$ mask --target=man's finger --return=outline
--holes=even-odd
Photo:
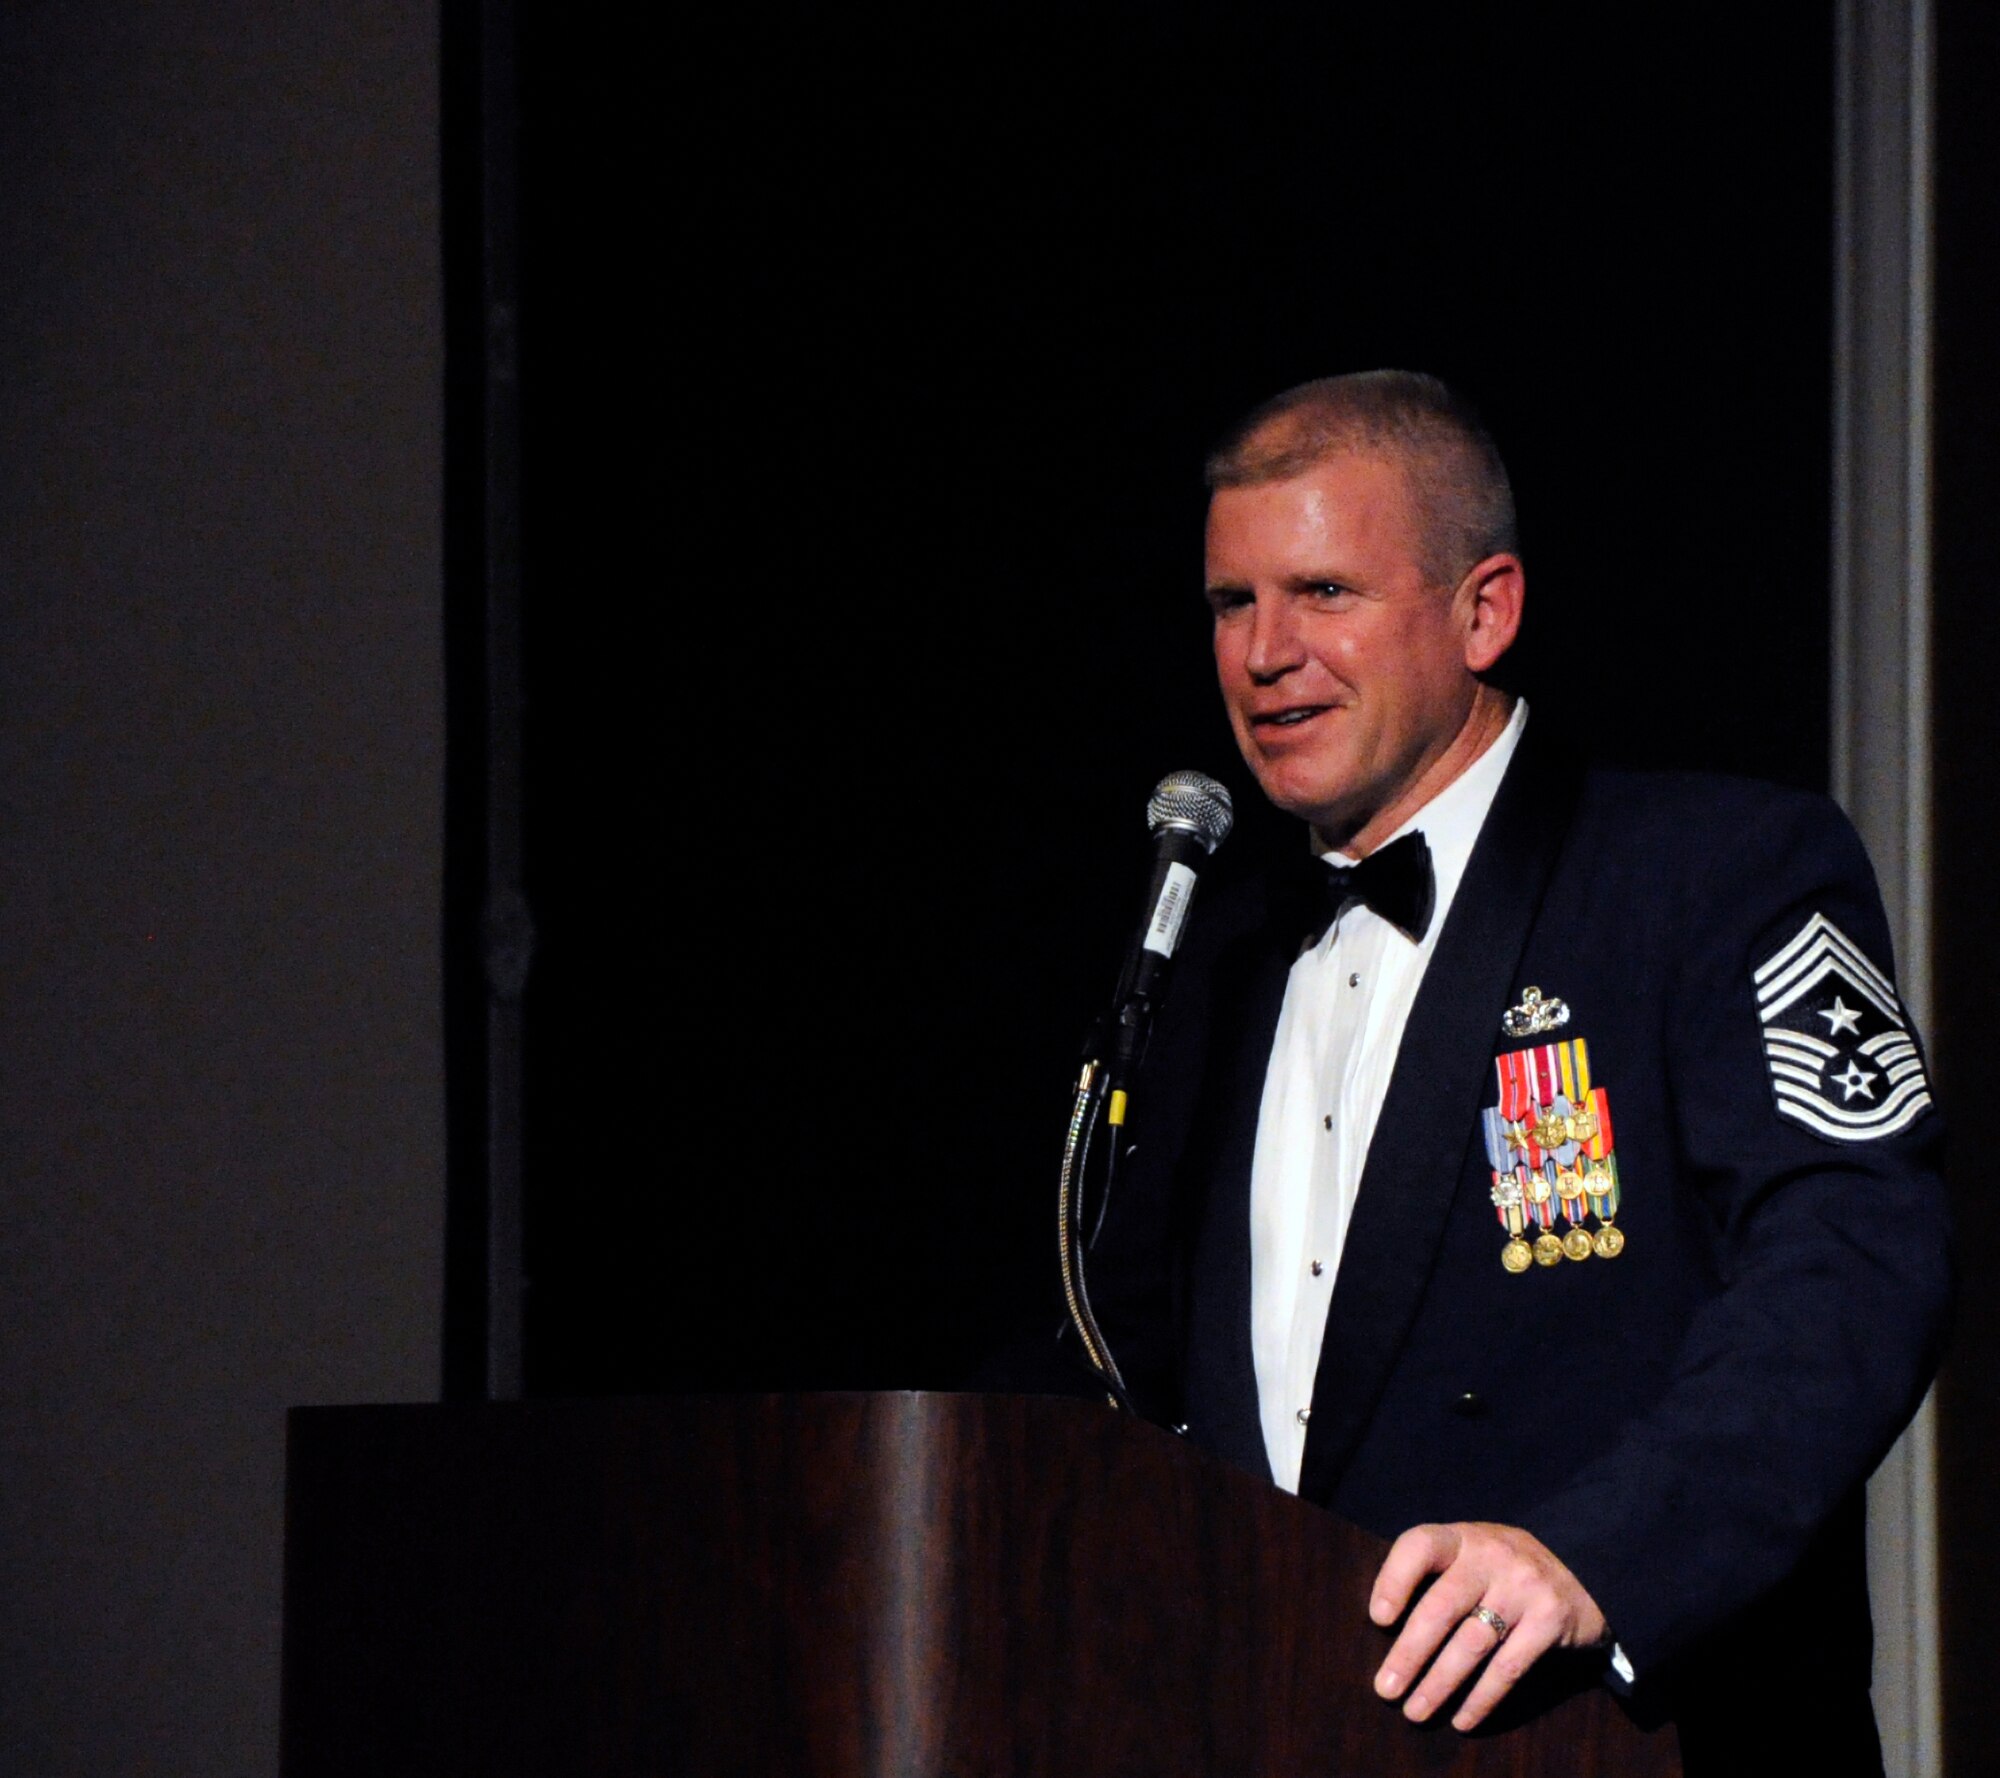
[[[1423,1722],[1433,1714],[1467,1682],[1476,1669],[1495,1655],[1502,1642],[1493,1629],[1475,1615],[1464,1616],[1444,1641],[1433,1662],[1412,1685],[1403,1712],[1412,1721]]]
[[[1452,1727],[1462,1733],[1470,1730],[1484,1720],[1541,1655],[1559,1640],[1560,1618],[1551,1614],[1532,1614],[1524,1623],[1510,1628],[1508,1636],[1493,1650],[1478,1681],[1452,1719]]]
[[[1428,1575],[1446,1570],[1458,1552],[1459,1539],[1449,1526],[1426,1524],[1411,1528],[1396,1539],[1377,1576],[1371,1598],[1370,1614],[1374,1622],[1385,1627],[1396,1620],[1406,1608],[1417,1585]]]
[[[1484,1578],[1459,1565],[1448,1568],[1414,1608],[1376,1675],[1377,1694],[1386,1698],[1397,1698],[1428,1665],[1478,1603],[1485,1586]]]

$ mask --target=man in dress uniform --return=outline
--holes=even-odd
[[[1217,890],[1198,914],[1132,1107],[1136,1149],[1091,1258],[1099,1320],[1138,1404],[1229,1459],[1394,1540],[1371,1609],[1393,1635],[1375,1685],[1410,1716],[1473,1728],[1551,1651],[1678,1719],[1690,1768],[1728,1769],[1769,1753],[1838,1773],[1878,1771],[1862,1549],[1862,1484],[1917,1406],[1936,1362],[1951,1293],[1936,1116],[1918,1041],[1894,988],[1886,920],[1858,839],[1827,800],[1746,781],[1592,770],[1561,728],[1560,690],[1531,715],[1492,678],[1521,624],[1525,586],[1505,469],[1470,409],[1434,378],[1383,371],[1305,384],[1257,410],[1211,460],[1205,572],[1219,682],[1240,751],[1270,801],[1308,824],[1294,873]]]

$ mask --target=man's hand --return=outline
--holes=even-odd
[[[1410,1691],[1403,1712],[1412,1721],[1425,1721],[1484,1662],[1485,1670],[1451,1723],[1461,1733],[1478,1725],[1541,1655],[1552,1647],[1596,1647],[1610,1639],[1603,1614],[1575,1576],[1544,1544],[1522,1529],[1496,1524],[1458,1523],[1416,1526],[1396,1540],[1376,1580],[1369,1614],[1384,1628],[1397,1620],[1425,1575],[1439,1576],[1410,1615],[1376,1677],[1378,1695],[1392,1700]],[[1504,1621],[1504,1632],[1475,1613],[1483,1609]]]

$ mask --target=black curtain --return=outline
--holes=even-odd
[[[1482,402],[1517,475],[1530,571],[1529,695],[1585,716],[1609,757],[1825,781],[1832,26],[1815,14],[1683,10],[1605,28],[1597,9],[1361,9],[1327,5],[764,8],[630,25],[535,8],[520,26],[527,871],[541,943],[527,993],[528,1378],[534,1392],[949,1383],[1045,1291],[1053,1253],[1053,1174],[1072,1048],[1110,983],[1144,863],[1143,800],[1168,768],[1215,770],[1253,804],[1215,704],[1199,590],[1200,455],[1249,403],[1304,376],[1390,363],[1440,371]],[[1253,814],[1233,853],[1287,842]]]

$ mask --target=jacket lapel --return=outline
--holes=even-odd
[[[1571,797],[1556,770],[1555,750],[1531,730],[1523,739],[1489,812],[1412,1008],[1368,1154],[1331,1301],[1318,1369],[1299,1491],[1306,1498],[1327,1501],[1364,1431],[1425,1293],[1472,1142],[1504,1011],[1521,956],[1569,823]]]
[[[1219,967],[1210,1070],[1200,1095],[1209,1119],[1190,1147],[1191,1177],[1206,1184],[1196,1204],[1188,1285],[1186,1416],[1191,1434],[1204,1446],[1256,1475],[1271,1476],[1261,1423],[1251,1332],[1250,1181],[1264,1077],[1296,944],[1287,945],[1267,917],[1237,939]]]

